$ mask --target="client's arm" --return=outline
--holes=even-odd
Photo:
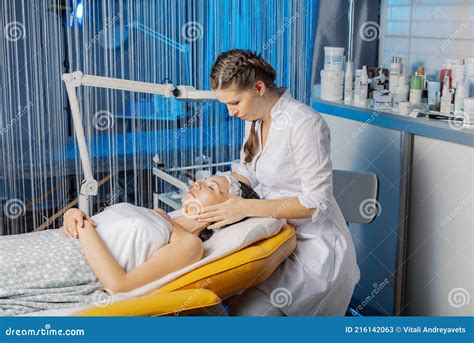
[[[91,268],[107,292],[111,294],[126,292],[142,286],[193,263],[201,259],[203,252],[202,241],[196,236],[187,236],[182,239],[174,241],[161,248],[147,261],[133,270],[127,273],[123,270],[115,260],[94,228],[89,222],[84,222],[84,228],[79,230],[79,240],[84,253]]]

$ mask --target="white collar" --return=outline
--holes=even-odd
[[[282,113],[285,109],[288,103],[292,98],[290,91],[287,88],[283,87],[279,87],[278,89],[278,93],[282,95],[280,97],[278,100],[274,105],[271,110],[271,111],[270,115],[272,119],[276,115],[278,115]]]

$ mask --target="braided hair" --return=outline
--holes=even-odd
[[[212,89],[227,89],[234,81],[236,86],[240,90],[246,90],[252,87],[256,81],[263,81],[266,87],[272,87],[276,78],[276,73],[273,67],[258,54],[249,50],[234,49],[222,53],[218,56],[211,69],[210,81]]]
[[[274,82],[276,78],[276,73],[273,67],[258,54],[249,50],[233,49],[219,55],[213,65],[211,70],[210,81],[212,89],[227,89],[231,84],[235,84],[238,90],[244,91],[252,88],[257,81],[261,81],[269,88],[275,87]],[[244,145],[245,160],[246,164],[252,161],[258,149],[258,139],[255,128],[256,122],[253,121],[247,141]]]

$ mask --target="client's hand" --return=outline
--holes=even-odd
[[[231,195],[229,200],[219,204],[210,206],[203,208],[201,214],[197,216],[198,221],[207,222],[211,222],[214,223],[207,228],[210,229],[220,228],[227,225],[240,221],[246,217],[246,200],[240,197]]]
[[[63,219],[63,226],[58,229],[71,239],[73,237],[78,238],[78,229],[84,227],[85,221],[96,227],[97,225],[91,218],[79,209],[74,208],[69,210],[64,214]]]

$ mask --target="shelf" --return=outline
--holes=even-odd
[[[401,115],[390,112],[377,111],[373,109],[353,106],[337,102],[333,102],[320,99],[313,100],[313,108],[322,113],[365,123],[412,134],[474,147],[474,126],[468,127],[456,127],[448,122],[424,118],[416,118],[405,115]]]

